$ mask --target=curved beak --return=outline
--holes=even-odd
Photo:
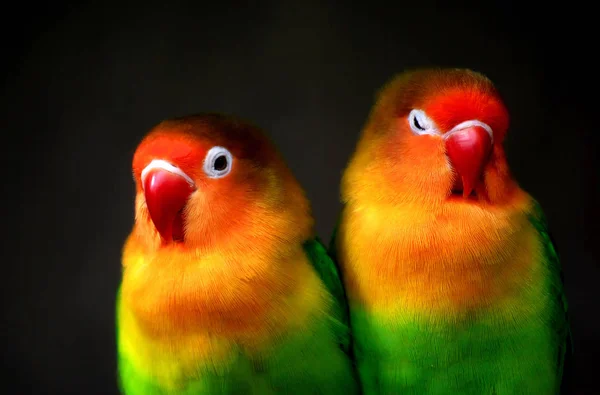
[[[153,160],[150,164],[145,167],[141,175],[142,186],[144,193],[148,210],[152,221],[156,229],[164,240],[168,242],[183,240],[184,232],[183,215],[183,209],[191,194],[197,189],[192,179],[179,168],[163,160]]]
[[[493,131],[487,124],[477,121],[468,121],[460,124],[444,135],[446,152],[452,166],[462,180],[463,193],[463,197],[468,197],[476,186],[477,182],[481,179],[482,173],[490,154],[493,143]]]

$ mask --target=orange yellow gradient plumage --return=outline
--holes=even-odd
[[[313,233],[309,202],[287,166],[261,130],[239,119],[215,114],[205,114],[164,121],[151,130],[137,148],[133,161],[133,171],[136,184],[135,223],[123,249],[123,275],[117,310],[120,387],[125,394],[260,394],[329,392],[334,393],[354,393],[356,386],[350,361],[346,353],[348,332],[344,319],[344,305],[332,271],[333,265]]]
[[[378,97],[342,180],[343,211],[332,241],[332,252],[339,264],[348,297],[356,361],[365,394],[395,393],[408,394],[512,394],[521,393],[554,394],[559,388],[568,328],[559,264],[547,231],[543,214],[538,205],[511,177],[502,144],[509,125],[508,111],[491,81],[479,73],[460,69],[426,69],[401,73],[384,87]]]

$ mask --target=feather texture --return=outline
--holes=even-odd
[[[492,252],[491,259],[482,258],[486,266],[472,267],[446,261],[447,266],[427,265],[445,249],[432,240],[443,238],[439,235],[421,236],[424,250],[430,251],[429,255],[415,252],[415,245],[409,249],[388,240],[375,241],[374,235],[381,229],[365,227],[359,219],[354,226],[345,206],[341,222],[332,241],[332,248],[344,270],[350,307],[355,356],[365,394],[395,393],[418,394],[448,393],[475,394],[556,394],[560,385],[568,328],[565,297],[560,276],[560,265],[549,240],[532,211],[521,212],[520,230],[507,242],[514,245],[513,251]],[[388,220],[379,222],[383,233],[399,235],[398,217],[384,216]]]
[[[560,267],[539,206],[511,177],[502,144],[508,125],[508,112],[490,80],[475,72],[457,69],[434,69],[406,72],[395,78],[381,90],[342,180],[343,209],[330,244],[330,253],[339,266],[348,300],[354,354],[364,394],[527,394],[552,395],[559,392],[568,331],[567,308],[560,273]],[[459,178],[446,153],[444,134],[459,126],[473,123],[483,124],[493,132],[494,143],[472,197],[453,192]],[[413,133],[409,114],[416,109],[436,126],[436,135]]]
[[[137,187],[135,226],[124,246],[122,259],[123,275],[117,302],[117,330],[120,386],[123,393],[129,395],[182,394],[355,394],[358,390],[354,371],[347,353],[348,327],[343,314],[346,309],[339,282],[324,248],[313,236],[310,206],[302,189],[275,150],[258,129],[238,120],[211,114],[190,117],[163,122],[144,139],[134,157],[133,169]],[[197,186],[182,211],[185,239],[180,242],[165,240],[155,230],[146,206],[139,176],[146,165],[155,158],[177,165]],[[203,176],[203,158],[212,146],[224,147],[232,154],[233,166],[225,178],[217,179]]]

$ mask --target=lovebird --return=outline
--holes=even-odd
[[[349,306],[354,356],[364,394],[444,394],[545,395],[559,393],[565,356],[570,344],[570,329],[560,263],[540,204],[519,186],[511,174],[503,146],[509,125],[508,111],[494,83],[483,74],[467,69],[430,68],[404,71],[395,76],[379,91],[354,151],[343,173],[341,184],[342,211],[330,244],[330,253],[339,267]]]
[[[122,393],[129,395],[180,394],[356,394],[359,390],[349,351],[349,333],[344,292],[337,270],[320,239],[314,233],[310,204],[302,188],[262,129],[236,117],[214,113],[205,113],[164,120],[152,128],[142,140],[134,153],[132,167],[136,190],[134,224],[122,250],[122,279],[118,290],[116,312],[118,364],[118,381]]]

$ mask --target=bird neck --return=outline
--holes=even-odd
[[[387,313],[399,310],[418,312],[437,312],[441,314],[463,314],[471,309],[484,307],[502,300],[508,300],[531,280],[533,257],[539,250],[539,241],[535,230],[528,221],[527,213],[531,206],[531,198],[523,192],[508,206],[483,208],[466,203],[441,206],[434,210],[417,204],[397,206],[351,203],[346,206],[340,228],[341,259],[344,263],[349,297],[356,302]],[[382,248],[373,248],[374,244]]]

